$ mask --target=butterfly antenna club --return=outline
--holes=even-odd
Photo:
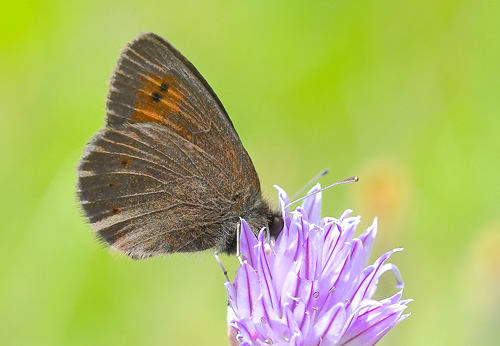
[[[287,208],[293,204],[300,201],[305,199],[318,193],[338,185],[353,183],[359,181],[359,177],[353,176],[340,181],[320,189],[305,196],[295,200],[289,203],[284,207]]]

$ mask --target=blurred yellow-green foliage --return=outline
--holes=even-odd
[[[374,255],[401,245],[405,251],[392,257],[406,280],[405,298],[415,298],[408,309],[413,315],[391,331],[379,345],[491,345],[499,343],[500,299],[500,2],[467,0],[417,1],[380,0],[278,1],[193,1],[5,1],[0,8],[0,165],[0,345],[226,345],[226,300],[222,274],[211,254],[178,255],[138,262],[110,253],[97,243],[82,218],[74,194],[76,167],[86,141],[102,126],[108,79],[122,47],[142,31],[153,31],[168,39],[195,64],[222,100],[256,166],[265,193],[276,203],[275,183],[292,194],[324,167],[332,172],[321,181],[325,184],[356,174],[361,182],[325,192],[323,214],[338,217],[346,207],[363,216],[363,227],[379,216],[379,232]],[[379,297],[395,292],[394,283],[388,275],[380,287]],[[223,260],[233,273],[236,259],[223,256]]]

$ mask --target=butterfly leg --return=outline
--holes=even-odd
[[[218,252],[219,251],[214,251],[214,256],[219,265],[222,270],[227,282],[230,282],[230,280],[228,276],[227,271],[223,265],[222,262],[219,257]]]
[[[243,264],[243,261],[241,255],[240,247],[241,239],[241,222],[240,220],[237,224],[236,235],[236,256],[241,264]]]

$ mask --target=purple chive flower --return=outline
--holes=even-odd
[[[229,299],[228,322],[236,332],[236,337],[241,345],[337,345],[341,346],[374,345],[394,326],[411,314],[402,314],[411,300],[401,300],[403,284],[396,266],[385,262],[393,253],[403,250],[399,248],[381,255],[372,265],[367,265],[377,229],[376,220],[359,238],[352,238],[360,217],[348,217],[352,210],[348,210],[338,219],[326,217],[320,220],[321,202],[321,193],[309,197],[292,214],[286,207],[289,198],[282,189],[277,186],[284,222],[284,228],[272,247],[267,244],[265,230],[261,231],[257,240],[246,222],[242,219],[240,245],[242,266],[238,269],[234,283],[225,282]],[[391,297],[378,301],[373,299],[380,276],[388,270],[392,271],[398,282],[397,287],[401,290]],[[310,192],[320,189],[318,184]]]

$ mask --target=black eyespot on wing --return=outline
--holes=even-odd
[[[151,99],[155,102],[158,102],[162,100],[162,95],[160,93],[156,92],[151,95]]]

